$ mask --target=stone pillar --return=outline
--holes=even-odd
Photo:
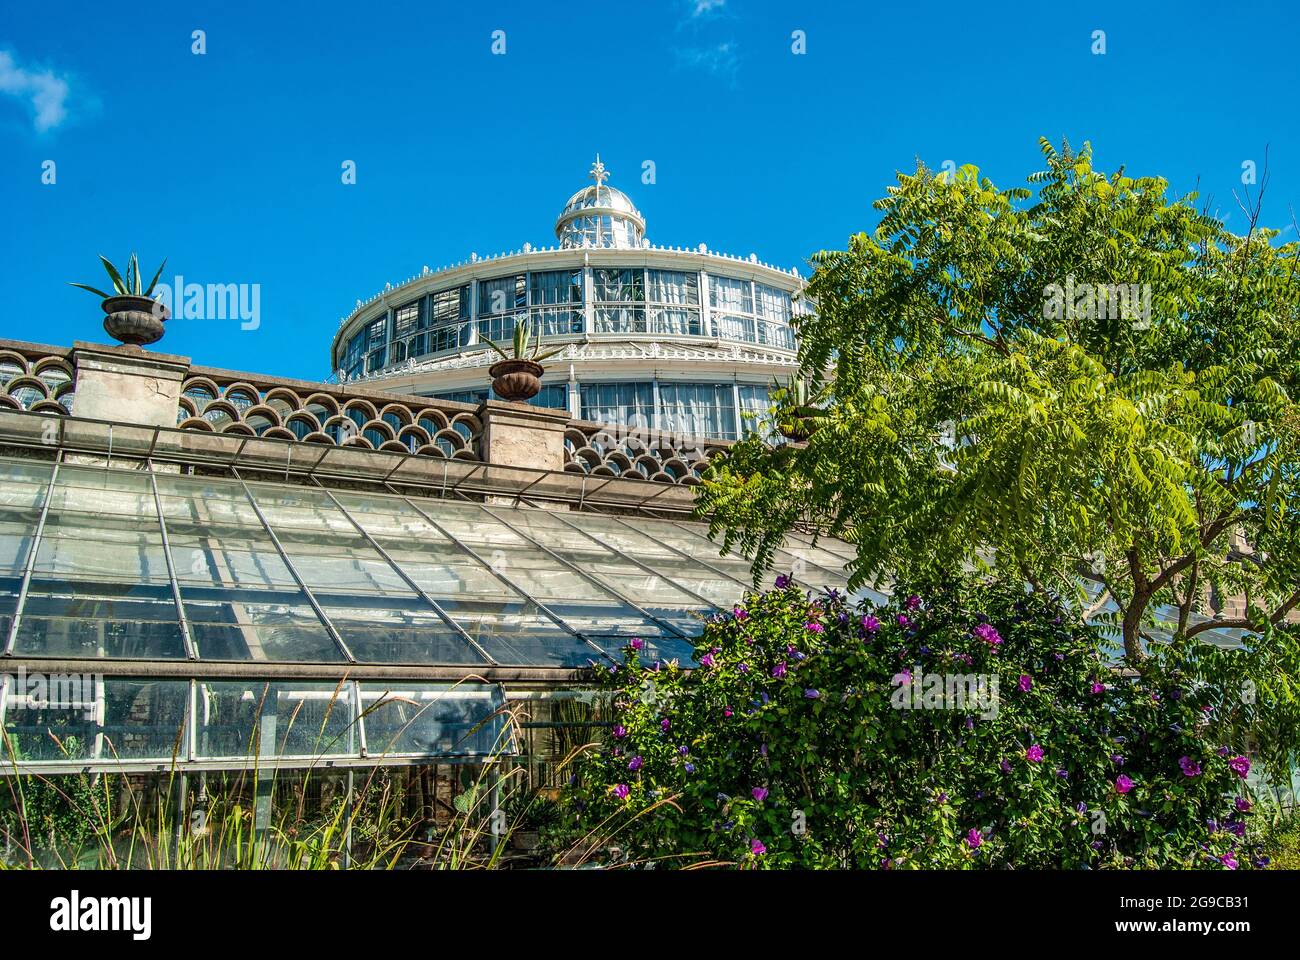
[[[188,357],[142,351],[139,347],[113,346],[76,342],[73,348],[73,361],[76,373],[75,392],[71,414],[75,417],[115,422],[170,427],[176,426],[182,383],[191,363]]]
[[[481,459],[488,464],[555,471],[563,471],[565,463],[564,432],[571,417],[568,411],[535,407],[526,404],[489,400],[479,406],[477,414],[482,424],[481,445]]]

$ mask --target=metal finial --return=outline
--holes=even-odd
[[[588,176],[595,181],[598,187],[602,184],[604,180],[608,179],[609,175],[606,168],[597,153],[595,161]]]

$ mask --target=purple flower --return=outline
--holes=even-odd
[[[629,794],[630,790],[627,784],[619,783],[614,788],[614,795],[620,799],[626,799]]]
[[[1003,642],[1001,637],[997,630],[989,623],[981,623],[973,629],[972,633],[979,639],[994,647],[999,646]]]
[[[760,755],[766,758],[768,755],[768,747],[765,742],[760,745]]]
[[[1032,744],[1026,751],[1026,759],[1030,762],[1037,763],[1042,761],[1044,757],[1044,752],[1040,745],[1036,744]]]
[[[909,625],[909,618],[903,614],[898,614],[896,618],[897,624],[901,627],[905,627]]]
[[[805,629],[811,632],[818,633],[824,632],[824,627],[820,622],[810,621],[804,624]]]
[[[861,620],[861,625],[864,631],[872,635],[879,630],[880,622],[877,618],[871,615],[866,615]]]
[[[1090,688],[1090,692],[1094,695],[1098,695],[1105,692],[1105,685],[1098,681],[1094,681]]]
[[[1225,745],[1221,746],[1215,751],[1218,756],[1223,757],[1227,757],[1230,752],[1229,748]]]
[[[907,599],[905,605],[908,610],[915,610],[920,606],[921,602],[920,598],[915,595],[910,595]]]
[[[1032,678],[1028,675],[1020,675],[1017,686],[1021,692],[1029,692],[1032,688],[1033,683]]]
[[[1229,870],[1236,870],[1239,865],[1232,851],[1228,851],[1218,858],[1221,863]]]
[[[1241,812],[1247,812],[1251,810],[1252,804],[1249,800],[1244,797],[1237,797],[1235,801],[1236,809]]]
[[[635,650],[641,650],[644,646],[644,641],[640,638],[633,638],[630,642],[630,647]]]
[[[1056,770],[1056,776],[1063,779],[1068,779],[1069,775],[1068,770],[1061,768]]]
[[[1012,772],[1012,766],[1008,760],[1005,759],[1000,762],[1000,768],[1003,772],[1008,774]]]
[[[669,731],[671,724],[669,718],[663,718],[660,723],[661,729],[665,732]]]
[[[1239,755],[1230,760],[1228,765],[1240,778],[1245,779],[1249,773],[1251,765],[1248,758]]]
[[[791,584],[791,578],[786,575],[779,575],[774,582],[777,589],[785,589]]]
[[[689,751],[687,745],[683,744],[678,747],[678,751],[679,755],[684,756],[688,755]]]
[[[820,696],[820,692],[813,688],[806,688],[804,691],[804,697],[810,699],[818,699]]]
[[[732,716],[733,712],[730,706],[724,706],[723,716],[728,718]]]
[[[787,670],[785,662],[780,662],[772,669],[772,677],[776,678],[780,678],[785,676]]]
[[[737,665],[738,672],[742,674],[748,673],[749,667],[747,663],[742,662]]]
[[[969,848],[973,850],[978,848],[982,845],[983,841],[979,831],[975,828],[971,828],[966,835],[965,841]]]
[[[763,856],[767,851],[765,845],[758,839],[756,838],[751,841],[751,852],[756,856]]]
[[[1235,836],[1240,837],[1244,836],[1246,828],[1244,822],[1235,822],[1227,825],[1226,829]]]
[[[696,769],[693,763],[687,762],[684,767],[685,771],[689,774],[693,774]]]
[[[640,769],[643,765],[643,758],[639,755],[631,759],[628,764],[628,770],[634,772]]]
[[[700,661],[701,666],[712,667],[714,664],[713,654],[709,653],[701,657],[699,663]]]
[[[1120,774],[1116,779],[1115,784],[1115,788],[1120,795],[1127,794],[1133,788],[1134,784],[1133,780],[1125,774]]]
[[[627,732],[625,728],[621,724],[615,726],[612,731],[613,735],[616,739],[621,739],[626,736]]]
[[[759,786],[752,788],[751,793],[755,801],[762,802],[767,796],[769,792],[767,788]]]
[[[1111,754],[1109,758],[1111,762],[1117,766],[1121,766],[1125,763],[1125,758],[1117,753],[1115,754]]]
[[[1179,765],[1184,775],[1190,778],[1200,775],[1202,771],[1200,764],[1186,756],[1179,758]]]
[[[733,614],[736,620],[744,620],[748,619],[748,612],[744,609],[738,606],[733,609]]]

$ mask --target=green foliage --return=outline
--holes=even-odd
[[[508,353],[491,340],[486,341],[489,347],[505,360],[518,359],[527,359],[537,363],[541,363],[559,353],[562,348],[558,348],[539,355],[540,346],[542,341],[540,337],[533,342],[531,356],[528,351],[531,338],[530,324],[525,320],[518,320],[515,325],[512,343],[513,354]]]
[[[85,290],[103,299],[115,296],[128,296],[151,297],[166,263],[165,259],[147,285],[144,284],[136,254],[132,253],[129,258],[125,278],[111,262],[100,254],[99,258],[112,283],[114,292],[110,294],[85,284],[71,283],[69,285]]]
[[[672,866],[709,863],[802,868],[1189,868],[1250,866],[1254,850],[1236,692],[1243,667],[1190,640],[1155,650],[1136,672],[1114,673],[1098,655],[1096,635],[1063,607],[1019,588],[943,583],[876,609],[856,608],[835,594],[813,599],[778,579],[778,587],[709,622],[696,648],[697,668],[640,663],[633,648],[603,682],[614,713],[610,736],[583,756],[565,796],[564,829],[571,840],[600,831],[617,838],[620,858]],[[926,675],[997,679],[996,700],[948,701],[932,681],[911,682]]]
[[[1023,187],[1001,191],[970,166],[949,177],[917,168],[875,204],[883,216],[875,233],[851,236],[847,250],[816,253],[809,290],[817,313],[799,319],[801,373],[826,399],[807,447],[773,446],[771,431],[753,433],[717,462],[699,494],[698,510],[729,549],[738,548],[765,570],[787,529],[805,523],[857,545],[852,582],[930,578],[971,565],[1073,597],[1082,609],[1081,579],[1100,580],[1118,608],[1112,623],[1135,661],[1155,626],[1188,637],[1218,626],[1264,631],[1300,605],[1300,317],[1299,242],[1275,245],[1276,231],[1253,228],[1240,238],[1183,199],[1167,200],[1164,180],[1094,171],[1090,149],[1057,151],[1043,141],[1046,166]],[[1219,610],[1223,597],[1247,596],[1246,611]]]
[[[1281,870],[1300,870],[1300,809],[1293,802],[1289,807],[1272,801],[1267,804],[1262,804],[1258,812],[1262,827],[1260,844],[1262,853],[1269,861],[1270,868]]]

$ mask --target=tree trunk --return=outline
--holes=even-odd
[[[1125,659],[1134,665],[1140,663],[1146,656],[1141,647],[1140,625],[1142,617],[1149,599],[1136,595],[1125,610],[1122,625]]]

